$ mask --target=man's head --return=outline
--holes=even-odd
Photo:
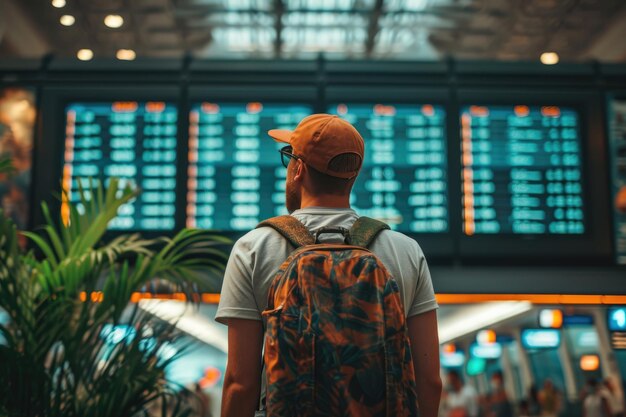
[[[304,192],[318,197],[323,196],[348,197],[362,164],[364,156],[364,144],[363,139],[356,129],[348,122],[336,116],[324,114],[314,114],[303,119],[298,125],[294,131],[282,130],[269,130],[269,135],[279,142],[287,144],[281,151],[284,163],[291,159],[287,166],[286,201],[287,210],[291,212],[301,207],[301,200]]]
[[[501,390],[503,387],[503,375],[501,370],[497,370],[491,374],[491,384],[492,390],[497,391]]]
[[[454,370],[449,370],[447,373],[447,383],[451,386],[454,391],[459,391],[462,387],[463,386],[462,382],[461,377],[458,371]]]

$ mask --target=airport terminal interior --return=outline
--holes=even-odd
[[[378,219],[416,240],[425,254],[436,295],[443,391],[439,417],[593,417],[586,405],[596,397],[609,407],[600,416],[624,416],[626,383],[626,1],[615,0],[2,0],[0,7],[0,363],[0,415],[99,416],[186,416],[219,416],[228,348],[228,327],[215,321],[224,267],[233,243],[264,219],[288,213],[285,205],[286,169],[278,152],[282,146],[267,135],[268,129],[293,129],[306,115],[328,112],[353,124],[364,138],[366,156],[349,201],[358,214]],[[447,404],[453,393],[450,372],[458,374],[475,408],[456,415]],[[507,412],[493,406],[502,385]]]

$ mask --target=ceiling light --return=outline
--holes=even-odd
[[[104,20],[104,22],[107,27],[114,28],[118,28],[122,26],[124,22],[124,20],[122,16],[118,15],[107,15]]]
[[[559,61],[559,57],[557,53],[553,52],[544,52],[543,54],[542,52],[540,59],[543,64],[548,65],[553,65],[558,63]]]
[[[52,0],[52,6],[56,8],[62,8],[66,5],[66,1],[64,0]]]
[[[94,54],[93,55],[93,51],[90,49],[82,49],[78,51],[77,55],[78,59],[82,60],[83,61],[88,61],[92,59]]]
[[[478,331],[486,327],[491,327],[498,323],[517,317],[526,313],[532,309],[532,303],[524,301],[522,302],[494,302],[475,305],[461,308],[454,314],[442,318],[439,322],[439,337],[440,343],[447,343],[459,338]]]
[[[70,15],[62,15],[60,19],[60,23],[64,26],[71,26],[75,23],[75,19],[74,16]]]
[[[134,50],[130,49],[121,49],[117,51],[116,55],[117,59],[122,60],[133,60],[136,58],[136,54]]]
[[[200,313],[189,308],[187,304],[182,302],[169,300],[153,300],[145,299],[139,301],[139,308],[152,314],[176,326],[177,328],[208,345],[213,347],[225,353],[228,351],[228,339],[222,328],[211,320]]]

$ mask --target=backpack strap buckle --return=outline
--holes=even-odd
[[[350,232],[348,229],[341,227],[321,227],[315,234],[315,243],[320,243],[319,238],[320,235],[325,233],[332,234],[339,234],[343,235],[344,240],[345,244],[350,242]]]

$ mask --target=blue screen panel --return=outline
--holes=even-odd
[[[187,226],[228,231],[246,231],[254,228],[261,220],[286,213],[285,202],[285,186],[286,170],[283,166],[278,150],[286,145],[274,141],[266,132],[272,129],[294,129],[300,120],[312,113],[311,106],[294,103],[211,103],[205,102],[192,104],[190,118],[187,196],[186,200]]]
[[[351,198],[351,204],[359,214],[385,221],[393,229],[410,233],[444,233],[449,230],[447,176],[446,115],[443,107],[429,104],[382,104],[344,103],[332,105],[327,111],[331,114],[336,114],[353,124],[365,140],[365,158],[362,169],[355,183]]]
[[[466,235],[483,234],[536,234],[579,235],[585,233],[585,211],[583,193],[582,159],[579,114],[575,109],[552,106],[473,106],[462,107],[461,114],[461,132],[463,207],[463,230]]]
[[[166,231],[175,229],[176,199],[177,121],[177,106],[162,102],[132,102],[70,103],[66,109],[66,132],[63,174],[63,185],[71,201],[77,204],[80,200],[79,184],[83,185],[90,198],[89,180],[107,182],[113,176],[121,179],[121,186],[128,184],[142,191],[138,198],[120,207],[117,217],[109,223],[109,229],[114,230]],[[62,215],[66,221],[70,215],[65,203],[62,207]]]

